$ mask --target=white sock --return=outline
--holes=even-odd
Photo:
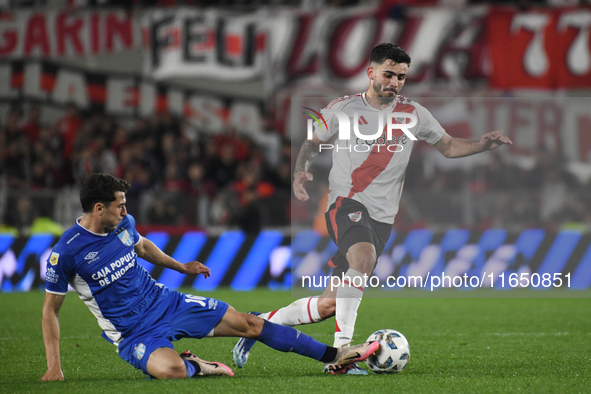
[[[363,294],[365,286],[364,275],[360,272],[349,268],[345,274],[345,278],[337,289],[336,296],[336,308],[335,315],[336,325],[335,332],[334,347],[341,347],[352,342],[357,313]]]
[[[318,296],[313,297],[308,297],[297,300],[287,306],[274,311],[261,314],[260,317],[274,323],[286,326],[293,326],[314,323],[324,320],[320,316],[318,309]]]

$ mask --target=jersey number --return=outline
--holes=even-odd
[[[204,300],[206,300],[206,298],[204,297],[187,294],[185,296],[185,302],[188,303],[196,303],[203,307],[205,307],[206,304]]]

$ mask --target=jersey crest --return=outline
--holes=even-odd
[[[134,357],[135,357],[139,360],[141,360],[142,359],[144,355],[146,350],[146,346],[142,343],[141,343],[136,346],[135,347],[133,353]]]
[[[128,232],[127,230],[124,230],[118,234],[118,237],[124,245],[129,246],[130,246],[133,244],[133,240],[131,236]]]
[[[349,218],[354,222],[358,222],[361,220],[362,212],[360,211],[356,211],[358,212],[350,213],[348,214]]]

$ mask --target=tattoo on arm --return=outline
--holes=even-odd
[[[318,154],[318,145],[311,140],[306,140],[302,146],[299,152],[295,165],[294,174],[302,171],[307,172]]]

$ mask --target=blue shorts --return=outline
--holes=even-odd
[[[146,324],[134,331],[131,335],[127,336],[118,344],[118,353],[121,358],[147,374],[147,362],[150,355],[154,350],[164,347],[173,348],[172,341],[184,338],[195,338],[200,339],[208,335],[221,320],[229,307],[227,303],[215,299],[176,292],[166,289],[158,301],[157,305],[145,319]]]

